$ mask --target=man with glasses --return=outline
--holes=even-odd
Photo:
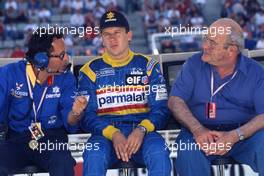
[[[32,34],[28,44],[28,50],[26,53],[26,58],[16,63],[12,63],[4,66],[0,69],[1,78],[0,79],[0,123],[5,123],[8,127],[7,140],[0,142],[0,176],[6,176],[9,174],[14,174],[27,165],[35,165],[54,176],[74,176],[74,169],[75,162],[67,146],[68,144],[67,132],[77,132],[82,113],[87,103],[86,97],[76,96],[76,82],[74,76],[69,70],[69,58],[65,51],[65,44],[61,34],[53,33],[46,33],[43,35],[39,35],[41,31],[39,30]]]
[[[182,129],[176,140],[177,144],[187,146],[183,149],[178,151],[175,167],[180,176],[211,176],[211,161],[219,157],[225,157],[230,156],[240,163],[249,165],[255,171],[264,176],[264,108],[264,70],[260,64],[242,54],[244,46],[243,32],[240,26],[234,21],[230,19],[224,18],[216,21],[209,27],[217,29],[226,28],[225,33],[218,29],[216,36],[209,32],[204,38],[203,45],[203,52],[194,55],[186,61],[173,86],[170,96],[168,105],[174,116],[182,125]]]
[[[132,52],[129,48],[129,43],[132,38],[132,33],[129,29],[129,25],[127,19],[119,12],[110,11],[105,13],[100,20],[100,29],[105,52],[101,57],[92,60],[81,68],[79,80],[79,90],[82,94],[90,96],[89,102],[82,125],[85,130],[92,133],[87,143],[93,146],[98,143],[98,149],[91,150],[86,149],[83,155],[84,160],[83,171],[83,176],[101,176],[105,175],[108,168],[121,161],[127,162],[132,161],[137,163],[146,165],[149,175],[154,176],[169,176],[171,169],[169,155],[164,139],[155,131],[165,126],[168,117],[167,98],[167,93],[164,79],[161,72],[158,62],[143,55]]]

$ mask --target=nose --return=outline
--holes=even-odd
[[[210,49],[210,45],[208,41],[206,40],[205,39],[202,43],[202,49],[205,50]]]
[[[70,55],[69,57],[68,53],[65,53],[64,58],[63,56],[63,61],[68,63],[70,59]]]

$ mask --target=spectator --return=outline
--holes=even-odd
[[[17,45],[11,55],[11,58],[24,58],[25,56],[25,52],[18,46]]]
[[[154,33],[158,31],[158,23],[156,19],[155,12],[154,10],[148,10],[148,12],[145,16],[145,27],[148,34],[150,34]]]
[[[39,10],[38,15],[40,22],[50,22],[51,13],[49,9],[46,9],[48,8],[44,6]]]
[[[198,15],[197,11],[192,18],[191,16],[191,18],[190,21],[192,26],[197,27],[202,27],[204,23],[204,20],[202,16]]]
[[[19,9],[19,13],[17,18],[16,21],[18,23],[27,23],[28,21],[28,17],[26,15],[26,11],[22,10]]]
[[[0,38],[1,40],[5,40],[5,36],[4,25],[1,19],[0,21]]]
[[[116,0],[99,0],[100,4],[104,7],[103,8],[107,9],[108,5],[109,6],[112,2],[114,6],[117,6],[117,4]]]
[[[81,10],[80,9],[75,11],[77,12],[73,14],[70,19],[70,23],[72,26],[79,27],[84,25],[84,17],[81,13]]]
[[[163,42],[162,40],[161,47],[161,52],[164,53],[173,53],[177,50],[176,49],[175,45],[174,45],[172,40],[164,40]]]
[[[15,23],[18,16],[18,14],[16,10],[12,7],[10,7],[6,12],[4,19],[4,23],[8,24],[13,23]]]
[[[73,0],[72,5],[73,12],[74,11],[82,11],[84,6],[83,3],[83,1],[81,0]]]
[[[165,32],[165,28],[170,26],[170,21],[162,15],[161,15],[158,21],[158,32]]]
[[[16,25],[12,24],[8,24],[6,25],[5,26],[5,38],[8,40],[14,40],[18,39],[18,34]]]
[[[72,1],[70,0],[61,0],[59,6],[61,10],[62,13],[71,13]]]
[[[97,2],[94,0],[86,0],[84,1],[85,7],[85,9],[88,11],[93,11],[93,9],[95,9]]]
[[[259,11],[255,14],[254,19],[255,19],[255,23],[257,26],[261,26],[259,25],[264,24],[264,10],[263,9]]]
[[[262,35],[262,37],[258,40],[256,45],[256,49],[264,49],[264,35]]]
[[[28,3],[24,0],[17,0],[18,8],[19,11],[24,11],[25,13],[28,7]]]
[[[105,10],[97,0],[97,3],[95,9],[93,9],[93,13],[96,19],[100,19],[100,18],[105,12]]]
[[[17,2],[14,0],[7,0],[7,2],[5,2],[5,10],[7,10],[11,8],[15,10],[19,9],[18,8]]]

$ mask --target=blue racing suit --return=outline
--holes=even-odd
[[[67,122],[68,114],[71,110],[75,95],[76,89],[76,82],[73,74],[69,72],[59,75],[51,77],[46,82],[41,85],[37,81],[31,65],[25,59],[16,63],[12,63],[4,66],[0,70],[0,110],[1,114],[0,118],[0,122],[8,125],[8,136],[7,140],[0,144],[0,155],[1,159],[0,164],[0,175],[7,175],[7,173],[14,172],[24,166],[31,164],[35,164],[41,167],[52,175],[68,175],[70,176],[74,174],[73,169],[75,162],[68,150],[64,151],[55,150],[51,151],[46,150],[41,152],[36,150],[32,151],[29,147],[28,144],[31,139],[31,134],[28,128],[35,119],[35,118],[32,106],[34,101],[36,108],[38,107],[42,96],[44,97],[42,105],[41,105],[37,114],[37,122],[41,122],[41,128],[43,131],[45,136],[38,141],[44,144],[48,142],[59,142],[68,143],[66,128],[68,132],[77,132],[79,125],[70,126]],[[33,94],[33,102],[29,95],[29,89],[26,75],[28,75]],[[45,87],[47,87],[47,93],[43,94]]]
[[[161,129],[165,125],[168,119],[167,98],[167,93],[164,79],[161,72],[158,62],[140,54],[136,54],[129,50],[129,59],[118,61],[111,59],[106,52],[102,57],[90,61],[81,68],[79,78],[79,85],[78,89],[80,94],[85,95],[89,97],[89,101],[85,116],[81,124],[84,130],[92,133],[92,137],[88,141],[88,143],[99,143],[99,150],[85,150],[83,155],[84,159],[84,167],[83,171],[85,176],[92,175],[105,175],[107,169],[118,161],[113,148],[111,140],[113,133],[119,130],[127,137],[136,126],[140,124],[146,128],[148,132],[140,149],[131,159],[137,162],[146,165],[150,175],[165,176],[169,175],[171,167],[169,157],[169,153],[165,148],[165,140],[154,130]]]

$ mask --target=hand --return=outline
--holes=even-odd
[[[129,159],[131,158],[132,154],[135,154],[139,149],[143,141],[144,137],[145,134],[138,128],[135,128],[132,132],[128,137],[127,142],[127,146],[126,146],[128,154]]]
[[[127,140],[125,136],[119,131],[118,131],[114,133],[112,137],[112,140],[115,151],[118,159],[122,159],[122,161],[128,162],[129,160],[127,152],[126,143],[127,145]]]
[[[205,153],[206,155],[210,154],[207,152],[209,152],[208,147],[209,149],[210,144],[214,142],[215,141],[214,136],[211,132],[210,134],[210,130],[204,127],[201,127],[199,128],[193,132],[194,138],[196,142]]]
[[[225,155],[230,149],[231,151],[232,146],[237,142],[239,141],[238,136],[235,130],[234,130],[227,132],[217,131],[213,131],[209,132],[215,137],[215,148],[212,148],[209,153],[211,155]]]
[[[77,96],[74,103],[73,104],[72,109],[73,115],[80,115],[86,107],[88,102],[87,101],[86,97],[84,96]]]

